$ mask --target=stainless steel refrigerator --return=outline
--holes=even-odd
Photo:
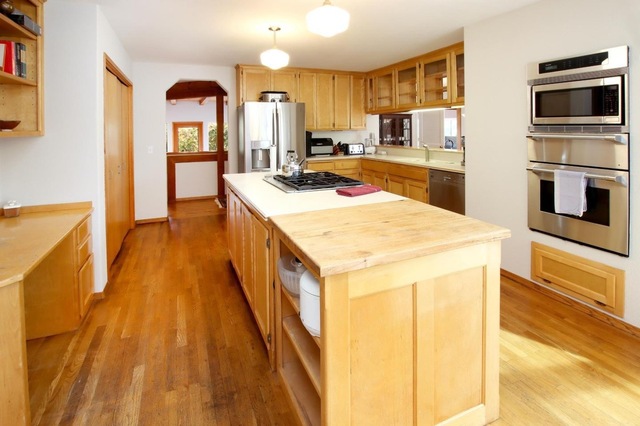
[[[306,150],[305,117],[305,107],[304,103],[278,102],[246,102],[238,108],[239,162],[239,172],[270,171],[274,173],[282,168],[286,161],[287,151],[294,150],[298,156],[299,160],[303,160]]]

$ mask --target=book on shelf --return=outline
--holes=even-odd
[[[16,61],[15,42],[6,40],[0,40],[0,44],[4,45],[4,53],[3,70],[5,73],[14,74],[15,76],[16,65]]]
[[[6,40],[0,40],[0,44],[3,52],[3,58],[0,63],[2,71],[25,79],[27,74],[26,55],[26,45],[22,43]]]

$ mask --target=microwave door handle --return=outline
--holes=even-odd
[[[586,173],[585,176],[588,179],[593,179],[610,181],[618,183],[624,185],[622,186],[627,186],[627,179],[623,176],[611,176],[599,175],[588,173]],[[555,170],[535,167],[527,167],[527,170],[536,173],[549,173],[553,174]]]
[[[621,134],[609,135],[587,135],[565,134],[542,134],[538,135],[528,135],[525,137],[535,140],[546,139],[544,138],[553,139],[586,139],[591,140],[595,139],[602,140],[610,140],[620,144],[627,145],[628,141],[626,136]]]

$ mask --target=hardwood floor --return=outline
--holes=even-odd
[[[82,327],[76,332],[27,342],[33,424],[142,425],[186,424],[195,425],[295,425],[295,419],[276,374],[270,371],[266,351],[230,264],[227,251],[225,209],[219,209],[213,200],[178,202],[170,210],[169,222],[141,225],[130,233],[116,262],[105,299],[97,301]],[[501,309],[501,418],[493,425],[640,425],[640,340],[523,286],[503,277]]]

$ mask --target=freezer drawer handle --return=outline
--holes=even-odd
[[[624,185],[622,186],[627,186],[627,179],[623,176],[609,176],[599,175],[587,173],[585,177],[589,179],[594,179],[610,181],[618,183]],[[554,170],[534,167],[527,167],[527,170],[536,173],[554,173]]]

